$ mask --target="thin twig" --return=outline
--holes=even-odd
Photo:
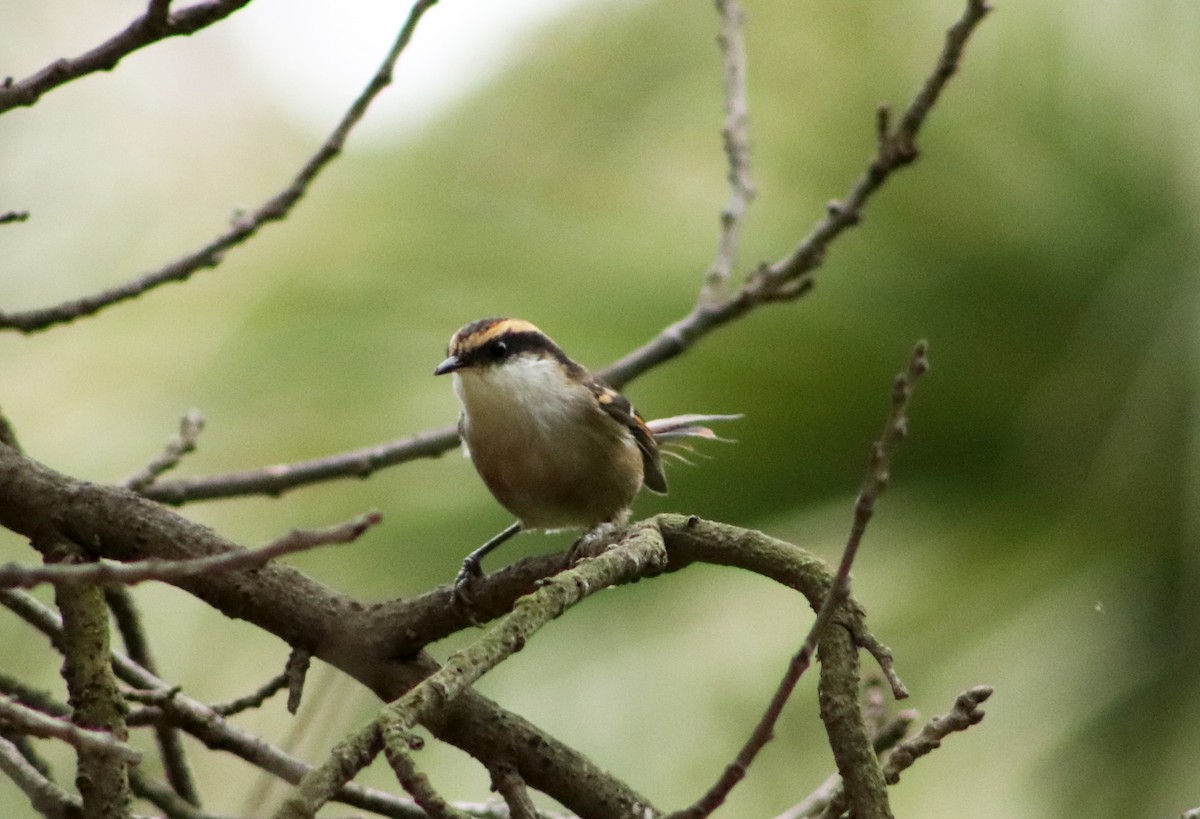
[[[284,675],[288,692],[286,707],[290,714],[295,715],[299,709],[306,677],[311,661],[312,656],[311,652],[305,649],[293,647],[285,666]]]
[[[25,210],[18,211],[17,210],[0,213],[0,225],[27,221],[29,217],[29,211]]]
[[[151,484],[161,475],[177,466],[184,456],[194,451],[200,434],[204,428],[205,420],[199,409],[191,409],[181,420],[178,434],[169,439],[162,452],[143,469],[126,479],[123,483],[125,487],[135,491],[140,491]]]
[[[717,39],[723,55],[723,79],[726,117],[722,130],[722,141],[728,164],[729,198],[720,218],[721,228],[717,254],[699,295],[698,306],[717,304],[724,300],[738,260],[742,222],[756,191],[751,175],[751,161],[747,83],[747,60],[743,33],[744,13],[738,0],[716,0],[716,6],[721,18]]]
[[[18,787],[28,797],[33,808],[41,815],[53,819],[76,819],[82,815],[82,803],[79,798],[67,792],[44,776],[22,755],[14,743],[0,735],[0,768]]]
[[[55,698],[48,692],[29,685],[22,680],[8,674],[0,673],[0,694],[8,695],[14,700],[43,713],[61,717],[69,717],[71,710],[68,706]]]
[[[467,814],[459,810],[446,801],[433,787],[427,776],[419,771],[408,753],[393,744],[384,747],[385,756],[399,783],[431,819],[467,819]]]
[[[185,799],[172,787],[153,778],[140,767],[130,769],[129,776],[131,789],[135,795],[150,802],[160,809],[168,819],[218,819],[201,810],[194,804]]]
[[[852,187],[844,202],[831,204],[824,217],[792,251],[780,260],[760,267],[737,293],[719,305],[695,307],[688,315],[661,331],[658,336],[598,373],[615,387],[619,388],[644,372],[682,353],[711,331],[766,303],[795,299],[807,293],[813,284],[812,272],[822,265],[831,244],[843,231],[859,223],[864,206],[893,172],[913,162],[917,156],[915,141],[919,131],[949,79],[956,71],[969,37],[991,8],[981,0],[968,0],[966,10],[958,22],[948,30],[944,47],[933,70],[908,108],[897,131],[882,141],[868,168]]]
[[[930,720],[915,737],[900,743],[891,751],[884,764],[884,776],[890,786],[899,783],[901,773],[908,768],[919,758],[940,747],[941,741],[952,733],[964,731],[980,722],[986,714],[978,708],[991,697],[993,690],[990,686],[982,685],[967,689],[958,696],[951,711]]]
[[[213,705],[212,708],[214,712],[224,717],[232,716],[247,710],[259,707],[277,692],[287,687],[288,683],[288,674],[284,672],[274,677],[254,692],[244,697],[238,698],[227,703]]]
[[[170,7],[172,0],[149,0],[146,15],[148,25],[152,27],[165,26],[169,24]]]
[[[124,57],[141,48],[169,37],[190,35],[223,19],[248,4],[251,0],[204,0],[192,4],[168,16],[164,13],[168,4],[157,0],[152,0],[146,12],[131,23],[122,31],[78,57],[58,59],[26,78],[0,83],[0,114],[16,107],[33,105],[48,91],[90,73],[112,70]]]
[[[952,709],[949,713],[935,717],[928,722],[917,736],[899,743],[891,752],[883,764],[884,779],[890,786],[898,783],[901,773],[921,757],[940,747],[941,741],[952,733],[966,730],[981,721],[985,715],[978,707],[992,695],[993,689],[988,686],[976,686],[958,695]],[[825,819],[837,819],[847,811],[846,795],[843,790],[834,793],[821,816]]]
[[[141,763],[141,754],[129,745],[114,738],[110,733],[82,728],[68,721],[56,718],[27,707],[5,695],[0,695],[0,724],[33,736],[59,739],[77,748],[113,755],[133,764]]]
[[[104,588],[105,599],[124,643],[126,652],[131,658],[153,673],[158,672],[134,597],[127,587],[122,585],[109,585]],[[188,803],[194,806],[201,805],[199,793],[194,780],[180,733],[174,726],[159,724],[154,726],[154,732],[166,778],[171,788]],[[127,715],[127,724],[131,724]],[[135,784],[131,778],[131,787]]]
[[[527,786],[518,769],[512,764],[505,762],[489,766],[493,790],[500,793],[509,809],[511,819],[538,819],[538,813],[530,795]]]
[[[741,781],[759,752],[773,737],[775,725],[800,678],[808,668],[818,645],[841,603],[850,596],[850,571],[868,522],[872,516],[875,502],[887,483],[892,453],[907,431],[906,410],[913,383],[928,370],[925,342],[919,342],[914,349],[905,372],[897,376],[893,385],[891,407],[883,433],[873,446],[867,475],[855,506],[854,519],[838,570],[817,616],[801,648],[793,657],[766,710],[746,742],[718,780],[693,805],[672,815],[671,819],[698,819],[709,816],[723,803],[737,783]]]
[[[844,786],[840,775],[834,773],[800,802],[778,815],[775,819],[805,819],[819,814],[827,808],[834,799],[841,798]],[[891,720],[881,725],[878,731],[873,734],[872,746],[877,756],[881,756],[902,740],[917,717],[917,713],[912,710],[906,710],[899,713]]]
[[[12,424],[4,414],[0,411],[0,445],[9,446],[18,452],[22,451],[21,447]]]
[[[219,265],[228,250],[242,244],[267,224],[285,219],[316,177],[342,150],[349,134],[361,119],[373,100],[391,83],[394,64],[407,46],[420,19],[437,0],[418,0],[381,65],[326,140],[306,162],[288,186],[251,213],[237,216],[228,230],[196,250],[153,271],[104,291],[50,307],[7,313],[0,311],[0,329],[12,329],[30,333],[96,313],[111,305],[134,298],[165,283],[186,281],[194,272]],[[36,75],[28,80],[0,90],[0,113],[15,104],[31,104],[41,92],[57,83],[42,80]],[[202,10],[217,8],[227,15],[249,0],[212,1],[189,6],[171,15],[167,33],[179,33],[171,29],[176,18],[197,17]],[[117,39],[132,32],[137,36],[153,22],[150,10]],[[132,48],[123,50],[118,47],[111,62],[100,67],[110,68]],[[77,70],[75,65],[65,62],[57,74],[51,71],[51,78]],[[142,39],[136,47],[151,41]]]
[[[203,574],[242,570],[261,566],[275,558],[325,545],[351,543],[383,519],[379,512],[371,512],[345,523],[322,530],[294,530],[264,547],[188,560],[150,559],[121,564],[99,563],[45,566],[22,566],[10,563],[0,567],[0,588],[30,588],[43,583],[62,585],[83,583],[132,585],[150,580],[173,582]]]
[[[276,497],[295,487],[341,478],[366,478],[378,470],[420,458],[436,457],[458,446],[457,430],[453,425],[422,432],[412,436],[373,446],[320,458],[232,473],[162,481],[143,488],[140,493],[153,500],[172,505],[181,505],[195,501],[259,494]]]

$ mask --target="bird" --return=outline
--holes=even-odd
[[[587,536],[610,529],[619,530],[628,520],[632,503],[642,488],[665,495],[667,486],[659,440],[686,436],[716,438],[712,431],[697,424],[741,416],[685,414],[647,424],[626,397],[568,356],[553,340],[532,323],[519,318],[491,317],[466,323],[450,338],[445,359],[433,370],[436,376],[451,374],[461,407],[458,429],[466,454],[495,499],[518,520],[467,556],[453,586],[457,592],[482,573],[481,559],[521,530],[584,529]]]

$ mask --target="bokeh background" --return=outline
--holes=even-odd
[[[744,411],[733,445],[709,445],[699,466],[674,468],[670,498],[642,500],[637,514],[676,510],[766,530],[835,561],[844,540],[867,449],[885,416],[888,383],[918,337],[930,340],[933,370],[913,401],[912,428],[855,570],[855,589],[926,717],[947,710],[957,692],[980,682],[996,687],[985,721],[912,769],[892,794],[898,817],[1172,817],[1200,803],[1200,562],[1197,550],[1197,274],[1200,269],[1200,6],[1189,0],[998,2],[922,136],[923,159],[890,181],[858,229],[838,240],[807,299],[755,313],[629,386],[647,415]],[[585,364],[603,366],[688,311],[716,247],[717,214],[726,197],[716,13],[705,3],[662,0],[512,4],[445,1],[428,16],[394,87],[294,214],[195,279],[44,334],[0,336],[0,403],[32,457],[88,481],[118,482],[153,457],[187,408],[200,407],[209,425],[182,475],[226,471],[344,451],[449,422],[457,415],[449,383],[429,376],[454,328],[484,314],[531,318]],[[157,45],[0,119],[0,209],[30,209],[29,223],[0,227],[0,307],[52,304],[147,271],[217,235],[237,205],[255,206],[284,185],[370,74],[406,13],[403,4],[258,1],[209,32]],[[600,595],[551,626],[479,688],[595,758],[667,809],[688,803],[735,753],[811,620],[802,602],[762,580],[727,570],[696,570]],[[756,200],[745,228],[743,268],[784,255],[857,176],[872,152],[875,105],[905,105],[933,62],[959,1],[747,0]],[[248,545],[378,508],[386,523],[358,544],[295,557],[293,563],[327,583],[369,600],[416,594],[452,577],[463,553],[509,522],[461,457],[444,457],[285,495],[192,505],[183,512]],[[247,692],[281,668],[285,646],[164,586],[138,586],[163,674],[197,697],[222,701]],[[834,767],[816,716],[815,677],[803,681],[775,738],[722,815],[773,816],[816,787]],[[0,73],[21,76],[121,29],[142,2],[2,2]],[[297,720],[277,700],[240,721],[313,761],[378,708],[357,684],[318,666]],[[209,810],[251,816],[268,815],[285,791],[266,776],[192,745]],[[4,669],[61,692],[55,656],[14,617],[0,617]],[[449,798],[485,799],[487,775],[455,750],[431,746],[417,760]],[[494,560],[565,547],[568,538],[529,535]],[[29,815],[27,800],[0,780],[0,815]],[[26,543],[3,532],[0,560],[33,560]],[[395,787],[379,765],[363,781]],[[69,782],[70,757],[48,747]]]

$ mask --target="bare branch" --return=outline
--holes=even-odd
[[[886,485],[891,456],[896,446],[907,432],[906,408],[913,382],[927,371],[926,345],[922,342],[915,347],[906,372],[897,377],[893,386],[891,411],[883,433],[872,449],[869,471],[855,507],[854,523],[837,572],[818,614],[801,648],[793,658],[766,710],[747,741],[716,783],[691,807],[672,815],[672,819],[698,819],[708,816],[722,804],[739,781],[743,779],[758,753],[774,736],[774,727],[801,676],[811,664],[811,659],[840,605],[850,594],[850,570],[878,496]]]
[[[798,663],[806,669],[822,633],[832,619],[837,607],[850,596],[850,572],[867,526],[874,513],[875,504],[890,480],[891,459],[899,442],[908,435],[907,407],[915,382],[928,371],[927,344],[922,340],[916,344],[911,354],[906,371],[898,375],[893,382],[889,415],[883,431],[872,447],[868,464],[868,471],[855,504],[852,528],[830,591],[797,658]],[[902,688],[893,692],[899,700],[906,697],[908,692]]]
[[[12,329],[30,333],[96,313],[105,307],[134,298],[165,283],[185,281],[198,270],[216,267],[229,249],[240,245],[253,236],[266,224],[285,219],[316,177],[342,150],[348,135],[361,119],[371,103],[391,82],[394,64],[408,44],[420,19],[437,0],[418,0],[382,64],[323,144],[308,160],[288,186],[251,213],[236,217],[227,231],[198,249],[138,278],[104,291],[51,307],[8,313],[0,312],[0,329]],[[9,100],[11,104],[31,104],[41,92],[30,96],[28,89],[52,86],[61,82],[39,83],[39,74],[29,80],[0,91],[0,112],[5,111],[4,101]],[[250,0],[211,0],[186,7],[170,16],[170,20],[199,17],[203,11],[217,9],[224,17]],[[132,36],[138,47],[152,40],[141,40],[153,10],[149,11],[99,52],[119,38]],[[61,61],[45,70],[51,81],[76,69],[73,63]],[[131,49],[123,50],[115,49],[116,58],[102,68],[110,68]],[[12,103],[12,89],[27,89],[18,99],[27,101]]]
[[[738,260],[742,222],[756,191],[750,172],[751,163],[747,85],[747,62],[743,33],[744,13],[738,0],[715,0],[721,19],[718,40],[722,53],[726,118],[722,130],[723,144],[728,163],[729,199],[721,214],[721,231],[716,258],[707,275],[699,297],[698,306],[717,304],[727,297],[727,290]]]
[[[0,114],[16,107],[33,105],[47,92],[75,79],[97,71],[110,71],[127,55],[141,48],[169,37],[190,35],[223,19],[248,4],[251,0],[204,0],[192,4],[173,14],[166,15],[168,3],[152,0],[146,12],[113,37],[78,57],[58,59],[21,81],[5,81],[0,87]]]
[[[69,717],[71,712],[70,708],[47,692],[33,687],[16,677],[6,674],[0,673],[0,693],[9,695],[12,699],[45,714],[61,717]]]
[[[272,678],[251,694],[231,701],[227,703],[213,705],[212,710],[217,714],[223,717],[229,717],[250,709],[259,707],[277,692],[286,688],[290,682],[286,671]]]
[[[960,20],[948,30],[945,45],[933,70],[910,105],[898,129],[881,142],[876,155],[863,175],[854,185],[843,203],[831,203],[825,216],[787,256],[773,263],[762,265],[736,294],[717,305],[697,305],[688,315],[661,331],[657,337],[603,370],[599,375],[618,388],[650,369],[682,353],[711,331],[766,303],[795,299],[807,293],[813,284],[812,273],[823,263],[829,246],[844,230],[857,224],[868,201],[894,171],[913,162],[917,156],[915,141],[919,131],[949,79],[956,70],[969,37],[990,9],[982,0],[968,0],[966,9]]]
[[[45,566],[21,566],[11,563],[0,567],[0,588],[30,588],[42,583],[65,585],[82,583],[131,585],[150,580],[173,582],[203,574],[256,568],[277,557],[326,545],[351,543],[383,519],[379,512],[371,512],[345,523],[322,530],[294,530],[264,547],[181,561],[153,559],[122,564],[99,563]]]
[[[4,737],[0,735],[0,768],[26,795],[30,800],[32,807],[45,817],[52,819],[77,819],[82,816],[82,803],[79,798],[70,794],[45,777],[20,753],[15,744]]]
[[[822,813],[835,799],[844,798],[844,790],[841,777],[835,773],[830,776],[816,789],[800,802],[778,815],[775,819],[805,819]],[[873,732],[872,745],[874,753],[880,757],[902,740],[917,717],[917,713],[912,710],[904,710],[881,726],[877,732]]]
[[[169,24],[170,7],[172,0],[149,0],[146,15],[147,20],[150,27],[164,26]]]
[[[157,673],[156,666],[135,600],[127,587],[119,585],[111,585],[104,588],[105,598],[125,645],[126,653],[152,673]],[[199,806],[200,799],[179,732],[175,727],[167,725],[155,725],[154,731],[167,781],[175,793],[190,805]],[[147,791],[153,790],[153,784],[147,782],[144,776],[135,782],[131,774],[131,786],[137,794],[139,786]],[[154,803],[162,807],[163,798]],[[132,724],[126,716],[126,724]]]
[[[438,456],[459,445],[456,427],[446,426],[387,443],[321,458],[239,472],[158,482],[140,490],[144,497],[173,506],[195,501],[258,494],[278,496],[291,489],[309,484],[346,477],[366,478],[378,470],[420,458]]]
[[[150,776],[140,767],[130,768],[129,776],[131,789],[135,795],[152,803],[159,808],[168,819],[216,819],[218,818],[204,812],[183,797],[171,787]]]
[[[150,485],[161,475],[177,466],[185,455],[195,451],[198,438],[204,427],[205,421],[204,417],[198,409],[192,409],[181,419],[179,432],[168,441],[161,453],[144,468],[124,481],[123,485],[135,491],[139,491]]]
[[[401,785],[413,798],[431,819],[467,819],[468,815],[451,805],[435,790],[427,777],[417,769],[410,755],[393,743],[384,747],[384,751],[388,762]]]
[[[919,758],[940,747],[941,741],[952,733],[964,731],[984,719],[984,713],[978,707],[989,699],[994,690],[989,686],[981,685],[969,689],[958,696],[951,712],[935,717],[926,724],[918,735],[897,745],[890,753],[884,766],[884,775],[890,786],[899,782],[901,773],[908,768]]]
[[[27,734],[44,738],[57,738],[77,748],[114,755],[133,764],[141,763],[141,754],[129,745],[116,739],[109,733],[82,728],[68,721],[50,716],[25,706],[5,695],[0,694],[0,724]]]
[[[75,726],[110,733],[112,741],[123,742],[128,736],[125,715],[126,705],[120,693],[110,660],[110,627],[109,612],[101,588],[89,585],[59,585],[54,588],[55,602],[61,614],[61,631],[56,647],[64,656],[60,674],[67,685],[72,722]],[[129,764],[140,760],[86,743],[73,743],[76,751],[76,781],[85,814],[89,816],[127,816],[131,801],[128,774]],[[79,547],[56,532],[45,531],[32,538],[32,544],[51,563],[72,563],[92,560]]]
[[[286,706],[289,713],[295,715],[299,709],[305,680],[311,662],[312,654],[307,649],[293,648],[285,666],[284,676],[286,680],[288,695]]]
[[[510,819],[538,819],[539,815],[530,795],[527,786],[516,767],[506,762],[489,767],[493,790],[500,793],[509,809]]]
[[[4,414],[0,411],[0,445],[8,446],[19,452],[22,450],[12,424]]]
[[[989,698],[994,690],[988,686],[976,686],[957,696],[952,712],[934,718],[924,726],[917,736],[898,744],[883,764],[884,779],[890,786],[898,783],[901,773],[921,757],[940,747],[941,740],[952,733],[965,730],[981,721],[985,715],[978,707]],[[848,809],[845,791],[836,791],[821,815],[824,819],[836,819],[844,814]],[[810,816],[816,814],[810,813],[798,816]]]

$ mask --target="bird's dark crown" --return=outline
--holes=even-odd
[[[493,317],[471,322],[459,329],[452,337],[448,346],[448,355],[457,358],[462,367],[481,367],[499,364],[519,355],[530,354],[555,358],[571,371],[583,370],[580,366],[571,360],[555,342],[533,324],[522,319]]]

